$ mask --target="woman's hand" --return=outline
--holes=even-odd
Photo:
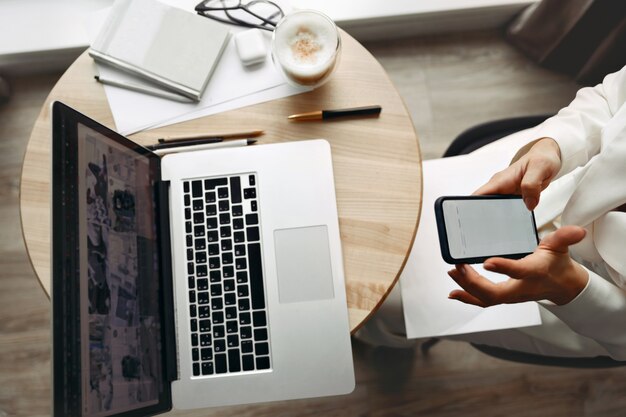
[[[473,193],[478,195],[493,194],[521,194],[528,209],[532,210],[538,205],[540,192],[544,190],[558,173],[561,166],[560,150],[558,145],[552,138],[544,138],[536,142],[525,155],[505,169],[497,173],[484,185]]]
[[[586,270],[570,258],[567,248],[583,239],[586,232],[583,228],[576,226],[565,226],[546,236],[540,243],[535,252],[522,259],[516,260],[501,258],[491,258],[486,260],[483,266],[487,270],[507,275],[511,278],[501,283],[494,283],[479,274],[469,265],[459,265],[448,273],[463,290],[453,290],[448,298],[483,307],[500,304],[506,304],[547,299],[558,305],[564,305],[573,300],[586,286],[589,278]]]

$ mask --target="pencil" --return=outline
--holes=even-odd
[[[377,117],[381,113],[382,107],[378,105],[369,106],[353,108],[330,110],[321,110],[287,116],[289,120],[298,121],[313,121],[326,120],[347,117],[354,117],[373,116]]]
[[[198,140],[204,140],[217,139],[221,140],[232,139],[240,139],[251,138],[260,136],[264,134],[264,130],[252,130],[254,131],[225,133],[211,134],[205,133],[192,135],[180,136],[168,136],[158,139],[158,143],[173,143],[185,141]]]

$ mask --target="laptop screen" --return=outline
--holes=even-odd
[[[55,102],[53,112],[53,289],[55,415],[109,416],[114,415],[143,415],[169,409],[169,383],[164,379],[162,290],[159,269],[158,207],[155,181],[159,178],[158,159],[144,149],[62,104]]]

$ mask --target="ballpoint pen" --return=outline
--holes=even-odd
[[[257,141],[254,139],[240,139],[236,140],[225,141],[216,143],[209,143],[193,145],[160,148],[159,144],[155,145],[152,145],[152,150],[155,154],[160,155],[172,153],[184,152],[201,150],[223,148],[243,146],[254,144]]]
[[[238,139],[251,138],[260,136],[264,134],[264,130],[251,130],[253,131],[238,132],[207,134],[209,133],[204,133],[192,135],[170,136],[163,137],[158,139],[158,143],[168,143],[185,142],[195,140],[206,140],[217,139],[221,140],[232,139]]]
[[[141,85],[108,79],[97,75],[94,77],[96,81],[102,84],[121,88],[162,98],[163,98],[183,103],[196,103],[196,101],[181,95],[162,90],[157,88],[153,88]]]
[[[287,116],[289,120],[298,121],[312,121],[327,120],[346,117],[373,116],[378,116],[381,112],[382,108],[378,105],[369,106],[354,108],[327,110],[321,110]]]

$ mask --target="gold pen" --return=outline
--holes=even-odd
[[[383,107],[377,105],[369,106],[353,108],[329,110],[320,110],[306,113],[296,114],[288,116],[288,120],[299,121],[312,121],[327,120],[346,117],[373,116],[379,116]]]

